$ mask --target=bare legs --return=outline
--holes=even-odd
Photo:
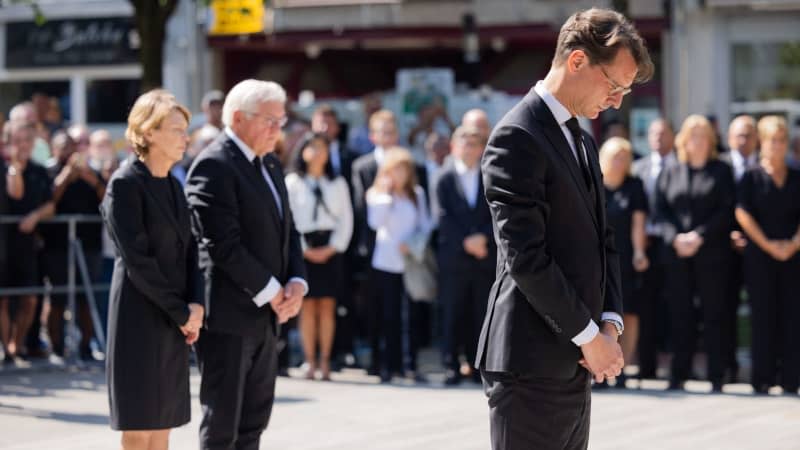
[[[123,450],[168,450],[170,428],[161,430],[122,431],[121,445]]]
[[[335,331],[335,313],[336,303],[334,298],[330,297],[310,298],[304,300],[300,320],[300,327],[303,345],[304,356],[309,368],[305,378],[313,379],[317,368],[321,370],[323,380],[330,380],[330,358]],[[317,345],[318,341],[320,354],[319,367],[316,362]]]

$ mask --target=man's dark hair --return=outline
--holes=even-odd
[[[323,103],[314,110],[312,115],[320,115],[332,117],[338,121],[338,115],[333,107],[329,104]]]
[[[574,14],[565,22],[560,31],[553,61],[553,66],[558,66],[564,63],[571,52],[575,50],[583,50],[588,57],[591,64],[608,64],[615,58],[619,50],[625,48],[629,50],[638,67],[638,71],[635,81],[639,83],[645,82],[652,78],[654,71],[654,66],[651,60],[644,40],[630,21],[621,14],[612,10],[597,8],[592,8]]]

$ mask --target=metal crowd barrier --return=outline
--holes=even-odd
[[[107,283],[93,285],[88,269],[81,241],[77,237],[77,223],[102,223],[102,218],[98,215],[73,214],[57,215],[50,219],[40,221],[39,224],[67,223],[68,229],[67,285],[52,286],[48,283],[37,286],[31,286],[14,288],[0,287],[0,297],[27,295],[67,294],[67,309],[69,313],[64,316],[65,326],[64,357],[66,364],[77,364],[79,352],[79,333],[76,321],[77,315],[76,293],[84,293],[89,307],[96,338],[103,353],[106,348],[105,330],[100,319],[94,293],[98,291],[108,291],[111,286]],[[17,224],[23,220],[25,216],[13,215],[0,215],[0,225],[10,226]],[[8,255],[8,263],[12,264],[16,255]],[[79,271],[82,286],[78,286],[76,277]]]

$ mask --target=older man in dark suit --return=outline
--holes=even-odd
[[[595,8],[573,14],[561,28],[551,70],[497,125],[490,138],[482,162],[485,191],[492,215],[498,250],[496,280],[489,295],[487,311],[478,346],[477,365],[481,370],[490,407],[491,440],[493,449],[584,449],[588,448],[591,373],[598,382],[619,375],[624,363],[617,339],[622,330],[622,304],[619,267],[613,233],[606,225],[604,193],[594,140],[579,128],[576,115],[595,119],[604,108],[618,108],[634,82],[648,79],[654,70],[644,43],[631,23],[617,12]]]
[[[307,287],[299,236],[293,223],[282,171],[278,159],[271,155],[286,119],[284,90],[274,82],[246,80],[234,86],[227,96],[223,108],[224,132],[197,157],[188,174],[186,191],[193,214],[193,229],[200,245],[200,264],[206,275],[206,329],[197,345],[201,377],[200,401],[203,407],[203,417],[200,428],[200,443],[202,449],[258,449],[261,434],[268,423],[273,402],[277,363],[276,345],[279,326],[299,312]]]

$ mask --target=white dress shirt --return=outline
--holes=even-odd
[[[339,175],[341,174],[341,158],[340,145],[338,140],[331,140],[329,147],[329,152],[331,164],[334,171],[334,174]]]
[[[454,166],[468,203],[471,208],[475,208],[477,202],[479,186],[479,167],[468,168],[464,162],[457,158],[453,159]]]
[[[577,159],[578,155],[576,148],[576,144],[573,139],[572,135],[565,123],[574,116],[544,87],[543,81],[538,81],[534,88],[535,92],[539,95],[548,107],[553,115],[568,143],[577,162],[580,164]],[[584,151],[581,157],[583,157],[587,168],[589,165],[585,153],[586,145],[583,146]]]
[[[346,181],[341,177],[337,177],[332,180],[326,177],[316,179],[308,175],[302,177],[294,172],[286,176],[286,184],[289,202],[296,229],[301,234],[324,230],[332,231],[329,244],[341,254],[346,251],[352,236],[353,226],[353,215],[350,196]],[[317,203],[313,189],[319,185],[325,207],[316,207]],[[305,241],[301,239],[304,251],[307,247]],[[315,206],[317,215],[315,221],[314,217]]]
[[[738,183],[747,169],[758,164],[757,154],[754,151],[749,157],[745,158],[739,150],[733,149],[730,150],[735,179]]]
[[[430,204],[430,213],[432,225],[434,228],[438,227],[438,222],[441,209],[440,208],[437,196],[435,194],[435,190],[437,183],[442,171],[442,166],[437,164],[435,160],[427,159],[425,161],[425,166],[427,178],[427,192],[431,193],[429,198]]]
[[[578,156],[575,143],[569,130],[565,125],[566,121],[572,118],[572,114],[544,87],[544,83],[540,79],[534,87],[535,92],[540,96],[550,110],[564,135],[577,161]],[[591,318],[586,328],[580,333],[572,338],[572,342],[578,346],[586,344],[595,338],[599,331],[599,327]],[[612,320],[623,324],[622,318],[616,312],[603,312],[601,316],[601,320]],[[587,164],[586,167],[589,167],[588,160],[585,153],[587,146],[583,146],[584,151],[581,156]]]
[[[270,277],[265,287],[257,293],[253,300],[256,305],[260,307],[270,302],[277,294],[282,287],[279,281],[274,277]],[[257,154],[246,144],[227,126],[224,131],[229,138],[234,141],[245,157],[251,164]],[[260,165],[262,175],[270,188],[276,203],[280,216],[283,217],[283,208],[278,191],[272,179],[263,164]],[[299,277],[292,277],[289,281],[293,281],[301,283],[304,287],[304,295],[308,293],[309,288],[307,282],[303,279]]]
[[[415,186],[415,191],[417,199],[417,206],[408,198],[370,190],[366,195],[368,224],[376,233],[375,248],[371,263],[373,268],[391,273],[400,274],[404,272],[405,266],[404,257],[400,250],[400,245],[417,232],[421,231],[426,232],[430,231],[431,224],[428,214],[424,190],[419,186]]]

